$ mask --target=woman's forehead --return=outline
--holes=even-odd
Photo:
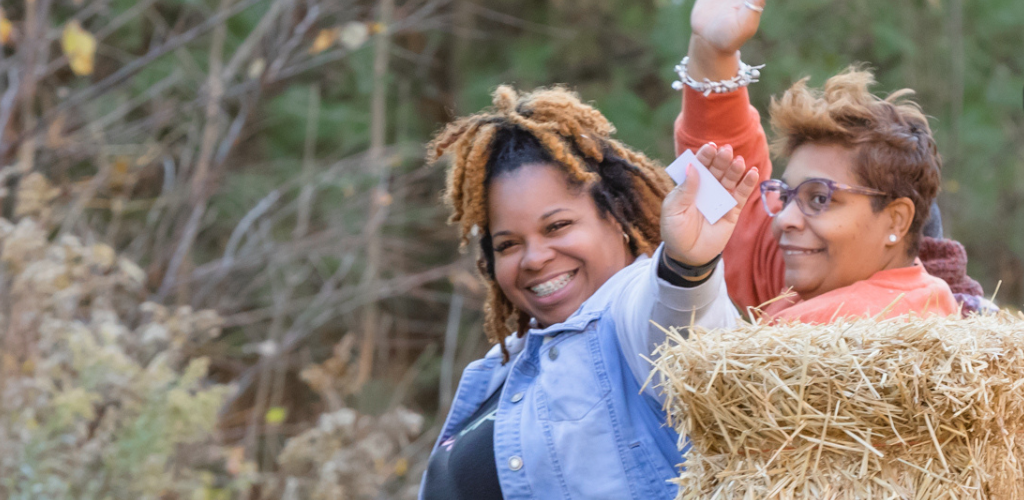
[[[488,187],[488,205],[487,210],[491,231],[500,231],[502,225],[513,225],[518,222],[533,223],[567,210],[578,211],[594,205],[587,192],[569,183],[566,173],[555,166],[539,165],[525,165],[513,171],[502,174],[491,181]]]
[[[789,162],[781,178],[787,185],[796,186],[808,179],[816,178],[826,179],[845,184],[857,184],[856,174],[854,170],[855,162],[855,150],[838,145],[808,143],[797,148],[790,157]]]

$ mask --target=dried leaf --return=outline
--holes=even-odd
[[[68,142],[63,132],[64,131],[67,119],[66,113],[61,112],[47,128],[46,141],[47,146],[55,149],[63,147]]]
[[[368,40],[370,33],[370,29],[365,23],[359,22],[349,22],[342,28],[340,36],[340,42],[342,46],[349,50],[354,50],[361,46]]]
[[[226,469],[231,476],[236,476],[243,471],[243,468],[245,460],[245,448],[241,446],[235,446],[228,449],[226,464]]]
[[[62,49],[68,58],[71,69],[77,75],[91,75],[94,69],[94,61],[97,44],[95,37],[90,33],[82,28],[78,20],[73,20],[65,26],[61,40]]]
[[[98,243],[91,246],[91,261],[101,269],[106,270],[110,269],[115,264],[117,256],[115,250],[108,245],[102,243]]]
[[[130,164],[127,158],[123,157],[118,157],[115,161],[112,167],[108,181],[108,186],[114,190],[120,190],[130,183]]]
[[[337,41],[339,33],[339,28],[322,29],[317,35],[313,43],[309,49],[309,53],[314,55],[322,52],[326,50]]]
[[[21,181],[18,188],[15,210],[15,216],[20,217],[28,215],[38,215],[45,219],[51,211],[51,202],[60,195],[60,189],[53,186],[45,176],[37,172],[32,172]]]
[[[266,62],[264,58],[257,58],[250,63],[247,74],[250,79],[257,79],[262,75],[266,68]]]

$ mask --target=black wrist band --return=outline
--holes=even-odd
[[[680,276],[688,278],[698,278],[713,270],[721,258],[722,254],[719,254],[706,264],[699,266],[691,266],[673,259],[667,255],[667,252],[663,251],[663,257],[662,261],[667,268],[674,273]]]

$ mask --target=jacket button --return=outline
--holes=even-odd
[[[518,456],[512,456],[508,461],[509,468],[514,471],[517,471],[521,469],[523,465],[522,459]]]
[[[558,350],[556,346],[552,346],[548,351],[548,355],[549,359],[553,361],[557,359],[558,355]]]
[[[511,402],[513,403],[517,403],[521,401],[525,395],[521,392],[519,392],[514,394],[511,398]]]

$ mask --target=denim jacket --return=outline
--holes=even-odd
[[[709,281],[692,288],[678,288],[657,277],[657,263],[662,251],[660,247],[653,258],[642,257],[612,277],[566,321],[540,329],[532,329],[523,337],[509,337],[510,362],[503,364],[498,346],[465,369],[438,443],[448,438],[497,388],[502,387],[494,429],[495,459],[503,496],[507,499],[674,499],[678,487],[667,481],[678,475],[677,467],[682,461],[679,436],[667,425],[659,396],[651,387],[640,391],[650,373],[650,363],[645,359],[665,337],[654,323],[669,326],[696,324],[711,328],[734,326],[737,313],[726,293],[721,262]]]

